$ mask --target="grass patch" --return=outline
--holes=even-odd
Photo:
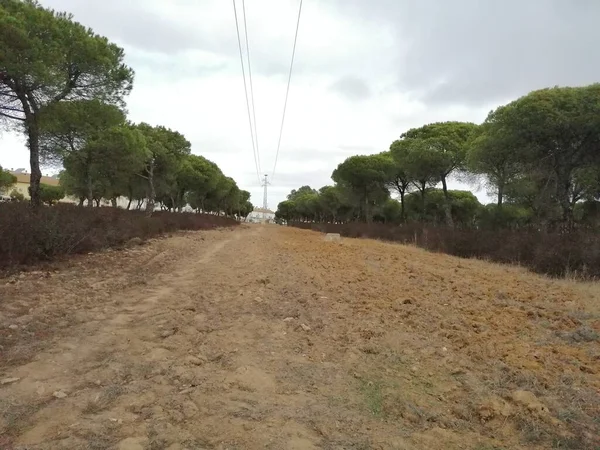
[[[376,417],[382,417],[384,413],[383,408],[383,399],[382,386],[380,382],[365,381],[361,381],[360,389],[364,396],[366,405],[371,414]]]

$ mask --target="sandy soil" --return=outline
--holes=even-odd
[[[171,449],[495,449],[600,448],[600,291],[597,285],[551,280],[514,268],[432,254],[414,248],[366,240],[325,242],[321,234],[275,226],[244,226],[237,229],[181,234],[126,250],[84,256],[0,281],[0,449]]]

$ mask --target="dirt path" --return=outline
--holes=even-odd
[[[182,234],[128,250],[81,257],[61,265],[0,282],[0,449],[19,449],[429,449],[595,448],[600,422],[600,344],[600,299],[597,286],[551,281],[520,270],[426,253],[421,250],[371,241],[345,240],[341,243],[325,243],[319,234],[286,228],[259,226],[209,232]]]

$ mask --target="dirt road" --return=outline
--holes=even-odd
[[[332,244],[316,233],[272,226],[244,226],[237,229],[181,234],[130,249],[86,256],[0,281],[0,449],[171,449],[438,449],[595,448],[600,422],[600,291],[596,285],[547,280],[518,269],[426,253],[418,249],[372,241],[350,240]]]

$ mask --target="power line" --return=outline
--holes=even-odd
[[[278,159],[281,143],[287,105],[292,74],[297,41],[299,28],[302,9],[303,0],[300,0],[295,36],[294,41],[291,61],[285,98],[283,111],[281,124],[279,137],[273,170],[272,179],[274,177]]]
[[[242,46],[240,36],[238,18],[237,14],[237,10],[235,0],[232,0],[234,11],[238,43],[244,86],[248,117],[251,135],[252,145],[256,171],[257,177],[260,185],[261,182],[259,165],[258,164],[257,149],[255,144],[254,133],[252,123],[248,93],[243,57]]]
[[[262,173],[260,155],[260,151],[258,135],[257,130],[257,125],[255,109],[255,103],[253,89],[253,80],[252,75],[250,54],[248,32],[246,17],[245,0],[242,0],[243,13],[244,23],[244,29],[246,45],[247,53],[247,59],[249,79],[250,90],[251,98],[252,112],[254,125],[254,135],[256,147],[256,151],[258,162],[258,170]]]

